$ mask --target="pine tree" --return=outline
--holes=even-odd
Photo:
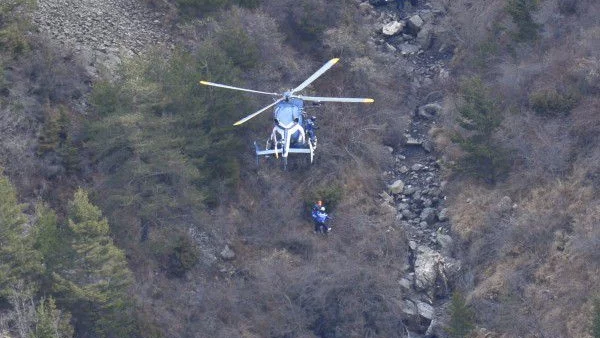
[[[480,78],[475,77],[464,81],[461,86],[460,95],[462,102],[458,109],[459,117],[456,122],[466,131],[464,136],[460,134],[456,134],[453,139],[467,154],[460,160],[457,167],[459,170],[492,183],[509,170],[508,153],[493,140],[493,133],[500,125],[502,120],[499,108]]]
[[[447,327],[447,331],[450,337],[455,338],[461,338],[465,337],[473,330],[474,326],[473,322],[474,320],[474,314],[473,312],[466,303],[464,297],[458,292],[453,292],[452,298],[449,311],[451,316],[449,326]]]
[[[86,192],[80,189],[75,194],[73,199],[69,204],[69,215],[68,226],[72,233],[71,246],[76,254],[75,259],[65,272],[53,274],[56,282],[54,287],[73,307],[73,311],[78,314],[78,319],[89,323],[100,336],[113,337],[128,337],[132,336],[133,323],[131,317],[132,305],[127,293],[132,281],[132,274],[127,265],[124,253],[114,245],[112,240],[109,236],[109,226],[107,220],[103,218],[100,209],[90,203]]]
[[[535,40],[538,36],[538,30],[540,26],[533,21],[532,12],[536,10],[538,5],[538,0],[508,0],[506,10],[517,26],[518,30],[515,34],[515,40],[520,41]]]
[[[53,210],[42,205],[36,206],[36,220],[33,234],[35,239],[34,246],[40,253],[43,259],[44,266],[46,267],[46,272],[49,276],[72,258],[73,253],[69,245],[68,239],[69,235],[65,229],[60,227],[58,221],[56,214]]]
[[[42,299],[36,310],[36,321],[34,331],[31,338],[73,338],[74,330],[70,323],[71,313],[61,311],[56,307],[55,300],[51,297],[47,299]]]
[[[60,142],[60,128],[56,119],[49,114],[48,114],[44,123],[41,130],[40,134],[38,138],[38,149],[37,151],[38,155],[42,155],[48,152],[53,151],[57,148]]]
[[[33,290],[37,288],[37,277],[43,270],[40,253],[33,246],[33,237],[26,231],[27,223],[27,219],[22,211],[24,206],[18,203],[15,190],[6,177],[2,176],[0,171],[0,298],[4,298],[8,296],[17,284],[25,283],[29,289]]]

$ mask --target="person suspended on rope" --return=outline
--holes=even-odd
[[[317,138],[316,135],[315,130],[319,129],[318,128],[316,124],[316,116],[311,116],[310,119],[306,119],[306,125],[305,130],[313,146],[316,145]]]
[[[326,224],[327,222],[328,221],[332,219],[326,212],[326,210],[324,206],[322,206],[316,211],[312,214],[313,219],[315,227],[315,233],[319,233],[320,232],[325,234],[331,231],[331,228]]]

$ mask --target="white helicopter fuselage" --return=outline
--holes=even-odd
[[[274,112],[274,126],[269,140],[274,144],[276,149],[281,145],[282,157],[288,157],[290,146],[302,148],[307,148],[305,136],[305,130],[303,126],[303,108],[304,104],[302,100],[295,98],[288,98],[290,99],[278,103]]]
[[[302,100],[295,98],[291,98],[277,103],[274,112],[274,125],[271,133],[268,139],[264,150],[262,150],[255,144],[257,156],[281,155],[284,160],[284,166],[287,162],[287,158],[290,153],[306,154],[310,156],[310,162],[312,163],[314,156],[314,146],[310,140],[305,135],[303,107],[304,104]]]

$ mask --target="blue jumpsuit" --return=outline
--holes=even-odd
[[[319,232],[326,233],[330,230],[328,226],[326,225],[326,221],[330,220],[331,219],[326,212],[318,210],[317,211],[313,211],[312,216],[315,226],[315,232]]]

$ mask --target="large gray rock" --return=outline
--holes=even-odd
[[[404,21],[393,21],[391,22],[386,24],[382,27],[382,31],[383,35],[388,36],[393,36],[401,33],[404,28],[406,24]]]
[[[410,220],[414,219],[417,216],[409,210],[407,209],[404,210],[403,209],[401,213],[405,219]]]
[[[445,337],[447,334],[446,326],[439,318],[435,317],[434,317],[431,322],[425,333],[426,338],[427,337]]]
[[[415,15],[414,15],[408,19],[408,25],[411,30],[411,31],[415,32],[415,33],[420,31],[424,24],[424,22],[422,18],[417,14]]]
[[[410,195],[414,194],[417,190],[417,188],[411,185],[409,185],[405,187],[404,192],[405,195]]]
[[[404,300],[400,305],[400,310],[406,315],[410,317],[411,316],[415,316],[418,314],[418,310],[416,305],[413,301],[409,300]]]
[[[421,48],[425,50],[430,48],[432,44],[434,32],[433,25],[429,24],[425,24],[420,30],[417,34],[416,40],[421,47]]]
[[[420,49],[421,48],[417,45],[412,44],[408,43],[404,43],[399,46],[400,49],[400,53],[403,55],[410,55],[418,53]]]
[[[427,222],[428,225],[430,225],[434,223],[436,218],[436,209],[429,207],[427,207],[423,209],[420,215],[420,217],[423,221]]]
[[[434,307],[429,304],[421,301],[417,301],[416,304],[418,314],[425,319],[430,320],[434,319]]]
[[[404,182],[401,180],[397,180],[387,187],[392,194],[401,194],[404,188]]]
[[[366,15],[374,12],[374,7],[370,4],[367,2],[363,2],[359,4],[359,9],[361,13]]]
[[[434,310],[432,306],[422,301],[416,300],[407,299],[400,303],[400,309],[403,314],[405,318],[404,323],[409,330],[414,331],[421,334],[425,333],[429,327],[431,322],[434,317]]]
[[[403,279],[400,279],[399,283],[402,288],[406,290],[410,290],[412,285],[410,281],[406,278],[401,278]]]
[[[224,249],[220,252],[220,256],[224,259],[227,260],[233,260],[235,257],[235,252],[227,245],[225,245]]]
[[[415,288],[424,292],[432,299],[438,296],[444,296],[448,293],[450,284],[460,269],[460,262],[452,258],[444,256],[428,247],[420,245],[415,251],[416,258],[414,263],[415,279]]]
[[[430,119],[434,117],[435,115],[439,115],[440,114],[442,110],[442,106],[436,103],[430,103],[419,107],[418,111],[418,115],[423,118]]]

